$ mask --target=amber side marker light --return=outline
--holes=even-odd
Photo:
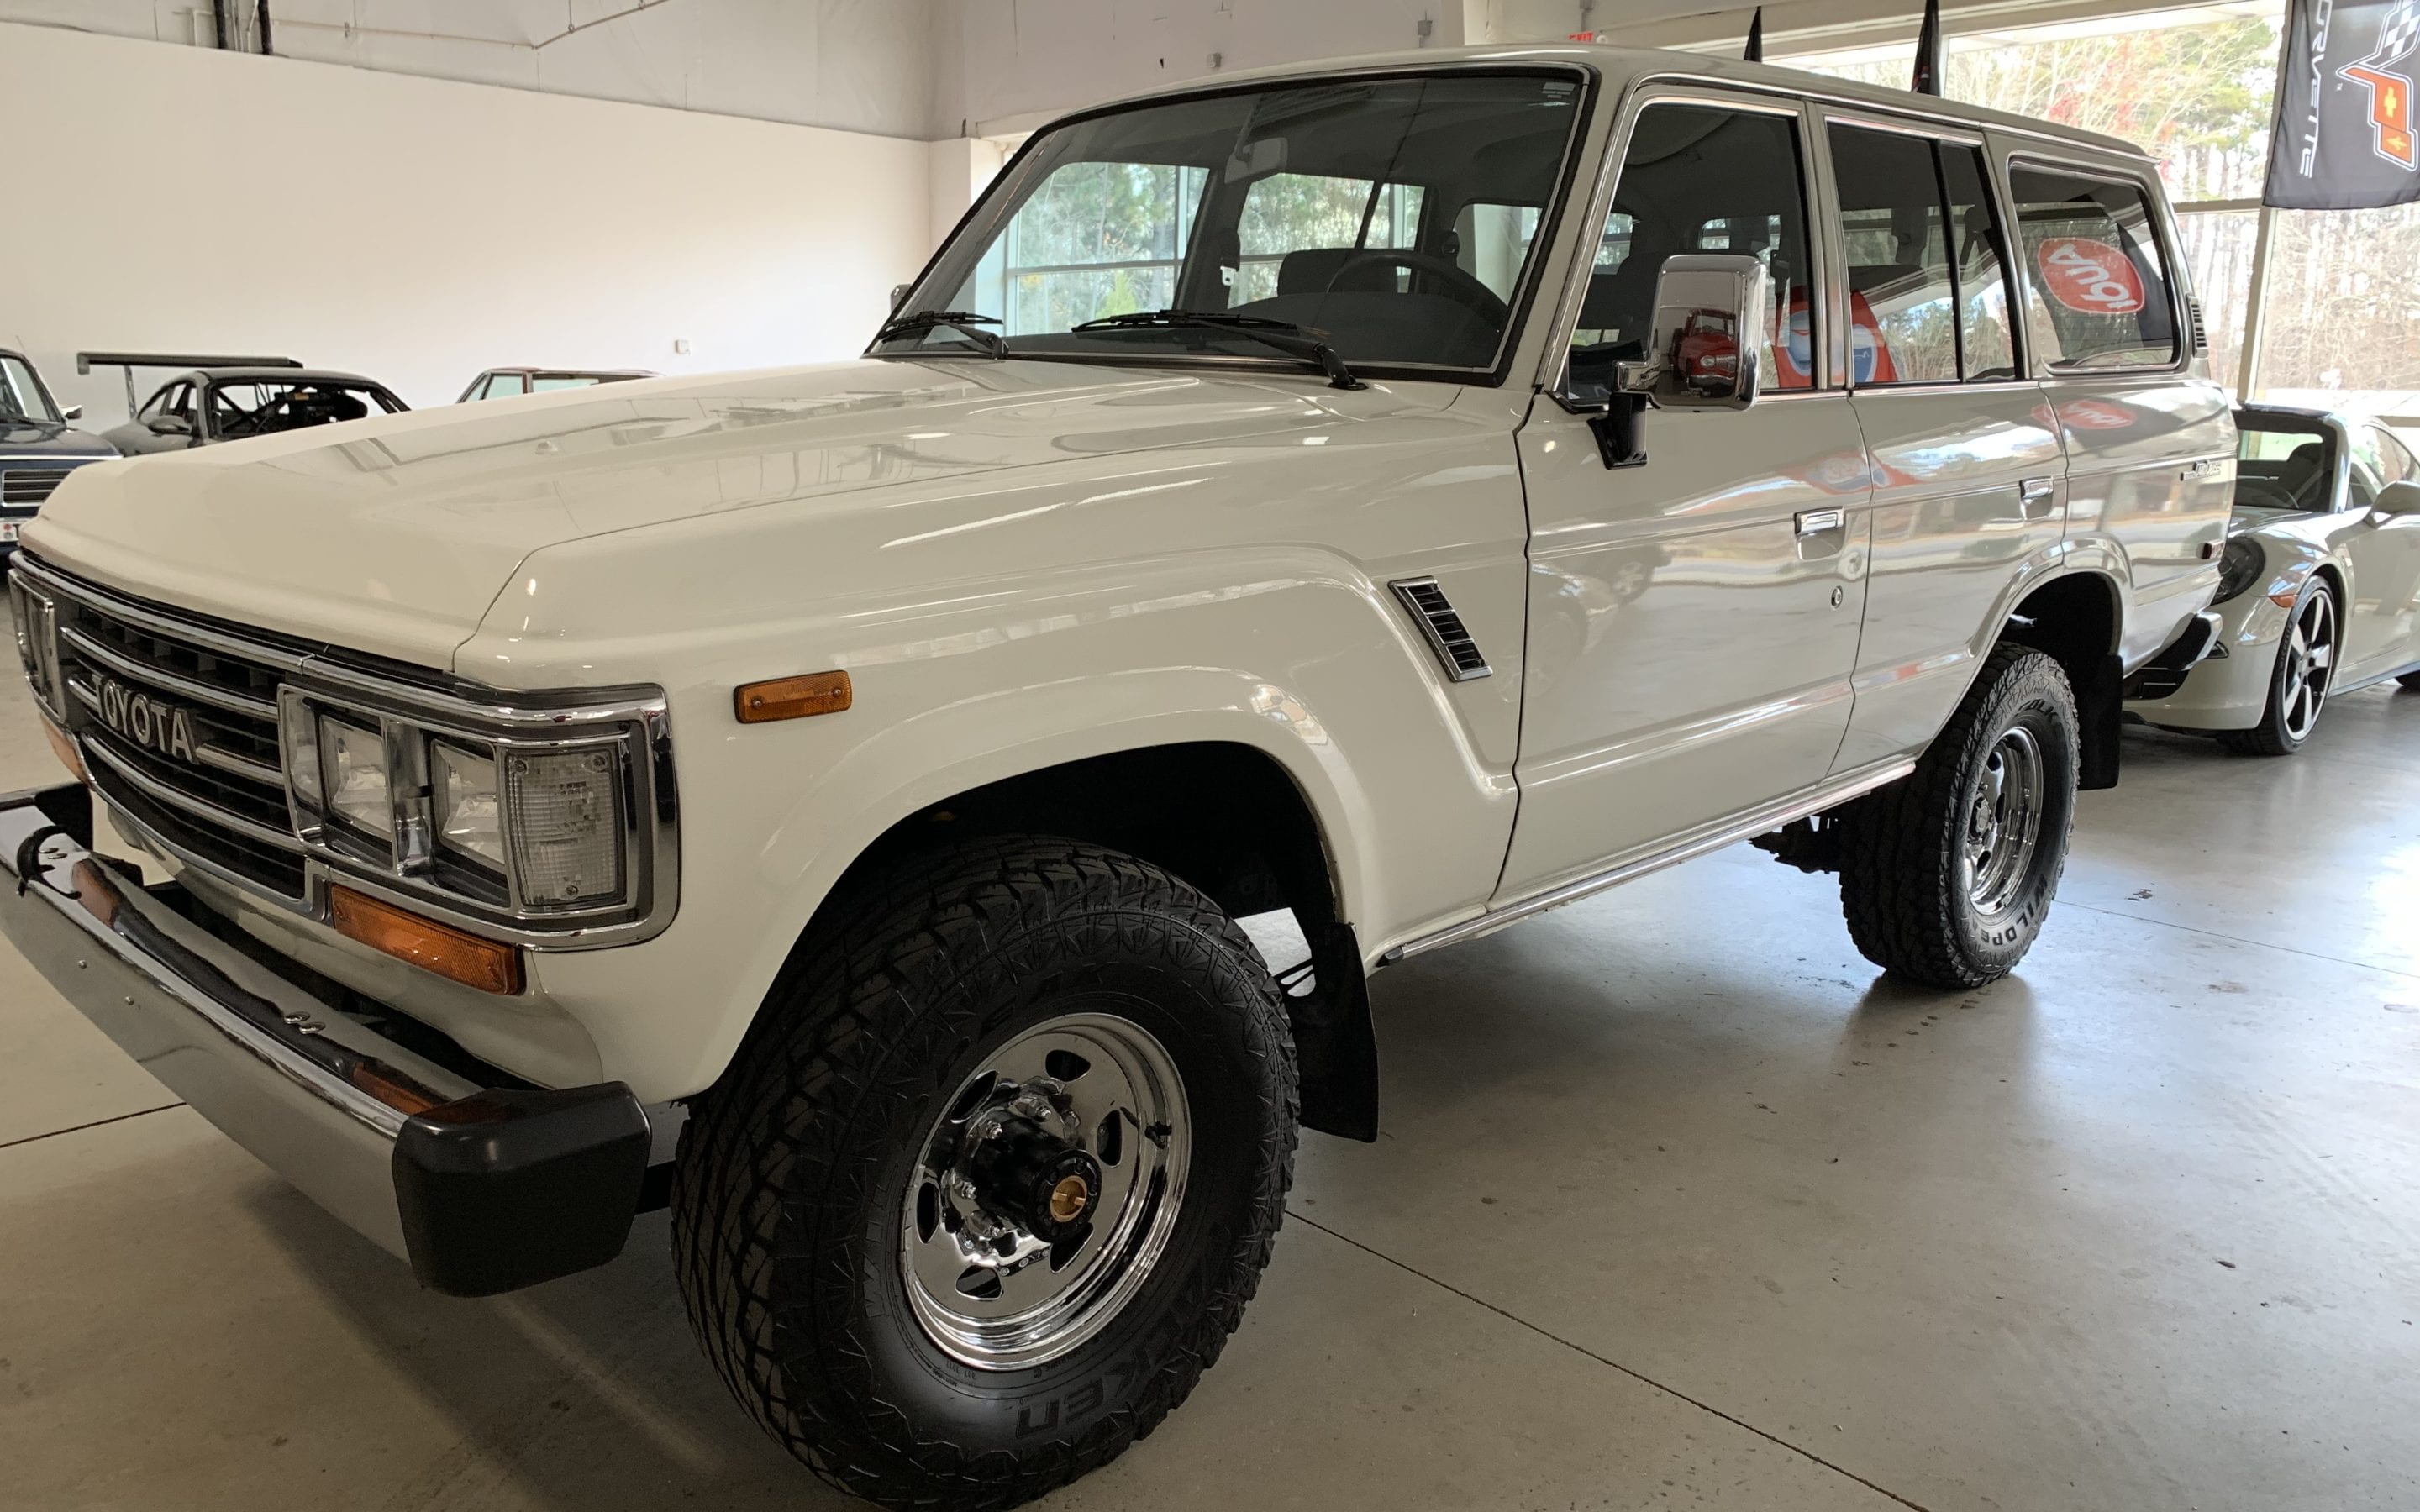
[[[485,939],[419,916],[340,886],[330,887],[331,922],[337,932],[366,946],[481,991],[507,995],[520,994],[523,985],[522,961],[519,948]]]
[[[90,779],[73,739],[64,731],[46,717],[40,717],[39,721],[54,752],[81,783],[89,784]]]
[[[852,707],[853,696],[849,674],[843,670],[800,675],[745,685],[735,689],[735,714],[739,722],[748,724],[777,721],[845,711]]]

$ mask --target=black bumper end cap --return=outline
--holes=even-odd
[[[499,1294],[602,1265],[620,1254],[638,1208],[652,1138],[646,1116],[627,1086],[618,1082],[562,1090],[494,1088],[408,1117],[395,1145],[392,1177],[411,1268],[424,1285],[442,1293],[469,1298]]]

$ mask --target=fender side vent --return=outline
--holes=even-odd
[[[1474,640],[1435,579],[1424,578],[1393,581],[1390,586],[1414,615],[1451,681],[1462,682],[1488,676],[1493,671]]]
[[[2206,353],[2209,349],[2201,301],[2197,296],[2188,295],[2186,300],[2194,352]]]

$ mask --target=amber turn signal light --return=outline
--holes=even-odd
[[[747,724],[777,721],[845,711],[851,707],[853,698],[850,678],[845,671],[831,671],[744,685],[735,689],[735,714],[739,722]]]
[[[74,741],[66,732],[46,717],[39,719],[54,752],[80,782],[89,784],[90,779]]]
[[[507,995],[520,994],[523,984],[522,960],[519,948],[485,939],[339,886],[330,887],[331,922],[338,933],[366,946],[480,991]]]

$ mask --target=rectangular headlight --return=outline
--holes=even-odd
[[[524,906],[561,907],[614,901],[624,892],[624,850],[618,790],[618,759],[613,749],[594,748],[553,752],[515,752],[506,759],[504,831],[509,843],[520,901]]]
[[[502,834],[497,765],[492,752],[474,751],[450,742],[432,743],[429,752],[429,775],[439,845],[466,859],[490,867],[501,873],[507,863]]]
[[[325,810],[365,833],[392,840],[394,816],[388,781],[383,733],[322,715],[319,720],[319,773]]]

